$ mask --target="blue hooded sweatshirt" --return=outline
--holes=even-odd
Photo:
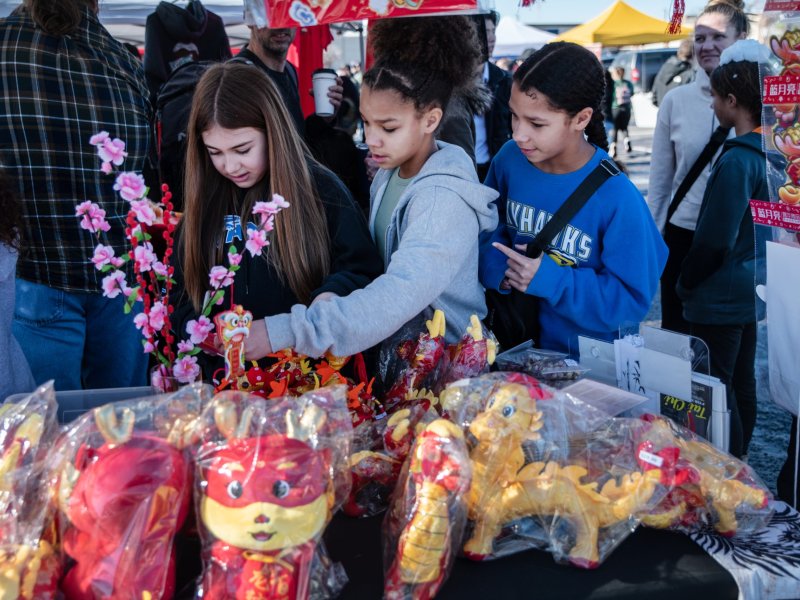
[[[577,354],[579,334],[606,340],[617,338],[619,326],[639,322],[648,311],[667,257],[667,249],[641,194],[627,177],[621,174],[605,182],[548,247],[539,269],[526,292],[540,298],[541,347]],[[609,159],[607,153],[598,148],[589,162],[574,173],[551,174],[541,171],[527,160],[512,140],[504,146],[492,162],[485,184],[499,191],[498,206],[500,224],[493,234],[484,236],[481,241],[480,278],[485,287],[497,290],[504,277],[507,258],[490,244],[497,241],[509,247],[530,242],[564,202],[603,159]]]

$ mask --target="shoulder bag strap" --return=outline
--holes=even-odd
[[[619,174],[620,170],[613,162],[604,158],[600,163],[581,183],[576,189],[564,202],[549,221],[527,246],[526,255],[531,258],[538,258],[547,246],[582,208],[588,200],[606,180]]]
[[[727,138],[729,134],[730,129],[719,125],[712,135],[709,141],[687,173],[677,190],[668,208],[667,213],[666,222],[668,223],[682,201],[703,170],[710,162],[714,155]]]

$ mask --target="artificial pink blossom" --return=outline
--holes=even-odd
[[[93,233],[100,231],[110,231],[110,225],[105,219],[106,212],[95,203],[87,200],[76,206],[76,217],[82,217],[80,227]]]
[[[272,197],[272,201],[279,210],[282,209],[289,208],[290,204],[284,197],[279,194],[274,193]]]
[[[227,268],[220,266],[213,266],[209,273],[209,279],[211,287],[216,290],[230,286],[234,280],[234,273],[230,272]]]
[[[177,380],[183,383],[190,383],[196,380],[200,372],[200,369],[197,363],[197,358],[194,356],[185,356],[177,359],[173,368],[173,374]]]
[[[267,232],[263,230],[251,230],[253,229],[247,231],[248,240],[245,245],[247,251],[254,257],[260,254],[263,248],[269,244],[266,236]]]
[[[145,272],[151,270],[153,263],[157,261],[157,258],[153,250],[152,245],[148,243],[144,243],[144,244],[137,246],[134,251],[134,258],[136,266],[140,272]]]
[[[125,142],[117,138],[113,139],[105,139],[102,144],[98,146],[98,154],[103,162],[110,162],[117,166],[121,165],[128,154],[125,150]]]
[[[114,298],[118,296],[120,292],[125,292],[129,293],[130,288],[128,287],[124,271],[114,271],[102,280],[103,295],[108,298]]]
[[[131,209],[134,213],[138,222],[149,226],[153,225],[156,218],[156,214],[147,198],[142,200],[135,200],[130,202]]]
[[[110,246],[106,246],[102,244],[98,244],[95,248],[93,256],[91,260],[95,266],[96,269],[101,270],[106,265],[110,265],[118,267],[125,263],[121,258],[115,256],[114,249]]]
[[[150,353],[155,351],[157,346],[158,345],[153,343],[148,340],[146,340],[144,344],[144,353]]]
[[[105,174],[110,174],[113,170],[112,164],[108,161],[104,161],[101,165],[101,172]]]
[[[89,144],[93,146],[97,146],[102,145],[105,141],[109,139],[109,133],[105,131],[102,131],[90,137]]]
[[[143,177],[137,173],[133,172],[123,172],[118,175],[114,184],[113,189],[119,192],[121,197],[127,201],[132,201],[140,199],[145,195],[147,188]]]
[[[229,263],[231,266],[235,266],[240,264],[242,259],[242,254],[238,253],[229,253],[228,256]]]
[[[149,315],[149,325],[156,331],[161,331],[165,324],[165,320],[167,317],[167,307],[160,300],[153,303],[150,308]]]
[[[205,316],[201,315],[198,319],[189,321],[186,326],[186,331],[190,336],[191,343],[196,344],[203,342],[206,338],[215,328],[214,324]]]
[[[169,273],[168,272],[168,267],[163,263],[159,261],[154,261],[152,264],[152,268],[155,273],[160,276],[164,277],[168,277]]]
[[[186,354],[191,352],[195,348],[194,344],[191,341],[183,340],[179,341],[177,346],[179,354]]]

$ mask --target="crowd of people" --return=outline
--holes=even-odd
[[[724,50],[748,35],[741,1],[712,0],[698,17],[692,41],[697,67],[688,86],[666,77],[659,107],[647,201],[612,160],[623,147],[629,152],[632,86],[621,68],[608,72],[590,51],[572,43],[550,43],[511,66],[491,63],[497,14],[377,20],[369,32],[374,62],[367,71],[348,65],[328,92],[337,114],[303,118],[296,69],[286,58],[296,30],[252,27],[249,43],[234,58],[206,68],[194,89],[185,135],[184,210],[177,233],[172,309],[176,337],[197,314],[209,289],[208,274],[233,244],[245,257],[228,292],[255,317],[246,345],[247,359],[259,359],[287,346],[307,355],[350,355],[376,346],[407,324],[440,308],[447,316],[447,342],[457,342],[473,315],[487,316],[486,289],[502,297],[535,299],[540,346],[576,355],[578,334],[612,340],[622,324],[643,319],[661,282],[663,327],[700,336],[711,348],[711,372],[728,385],[732,419],[731,452],[745,457],[755,421],[754,351],[757,308],[753,292],[753,237],[747,200],[766,197],[764,166],[757,130],[761,110],[757,59],[726,61]],[[134,386],[146,383],[147,357],[132,318],[123,314],[124,297],[106,298],[101,293],[101,275],[89,261],[99,239],[80,228],[74,206],[87,199],[100,203],[112,228],[99,236],[101,244],[123,249],[127,207],[97,163],[89,138],[100,130],[125,141],[125,170],[145,171],[154,151],[154,98],[140,62],[99,24],[97,0],[27,0],[0,24],[0,78],[5,96],[0,133],[0,339],[1,397],[53,378],[58,390]],[[280,193],[291,205],[278,215],[266,255],[252,258],[243,251],[255,204]],[[609,172],[541,253],[529,251],[545,226],[598,169]],[[719,126],[726,132],[693,182],[685,178]],[[205,356],[206,376],[216,368],[220,357]],[[352,142],[359,127],[369,156]]]

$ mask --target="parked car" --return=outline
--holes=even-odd
[[[650,93],[655,77],[663,64],[676,53],[676,48],[656,48],[652,49],[626,50],[618,53],[612,62],[611,67],[621,67],[625,69],[625,78],[633,83],[635,92]]]

